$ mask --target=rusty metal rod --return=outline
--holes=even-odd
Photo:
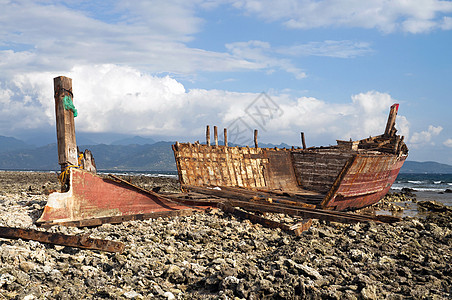
[[[12,239],[20,239],[37,241],[39,242],[57,245],[68,246],[78,248],[111,252],[117,252],[121,253],[125,247],[123,243],[109,240],[97,239],[91,238],[87,236],[75,236],[56,233],[52,233],[30,229],[26,229],[7,227],[0,227],[0,237]]]

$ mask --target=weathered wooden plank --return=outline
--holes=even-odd
[[[60,76],[55,78],[54,79],[54,90],[55,100],[56,122],[57,132],[58,154],[58,162],[61,166],[61,170],[64,171],[68,166],[73,165],[78,166],[78,154],[75,133],[74,112],[66,109],[65,110],[63,100],[66,95],[73,100],[72,83],[72,79],[64,76]]]
[[[0,237],[5,238],[31,240],[49,244],[66,246],[78,248],[111,252],[117,252],[121,253],[125,247],[123,243],[109,240],[91,238],[87,236],[79,236],[67,235],[59,233],[52,233],[31,229],[26,229],[6,227],[0,227]]]
[[[218,203],[218,208],[219,208],[226,212],[231,213],[240,218],[247,219],[254,223],[260,224],[268,228],[279,228],[284,231],[298,236],[304,231],[308,230],[312,223],[312,219],[308,219],[293,225],[289,225],[285,224],[252,214],[235,208],[231,206],[228,202]]]

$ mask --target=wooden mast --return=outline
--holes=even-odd
[[[66,95],[73,101],[72,84],[72,79],[64,76],[60,76],[55,78],[54,79],[54,93],[56,117],[57,140],[58,146],[58,162],[61,167],[61,171],[63,171],[69,166],[74,165],[78,165],[78,154],[76,142],[75,132],[74,111],[66,109],[65,110],[63,100]]]

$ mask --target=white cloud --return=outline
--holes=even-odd
[[[400,0],[396,1],[374,0],[363,1],[359,0],[303,0],[299,1],[285,0],[278,1],[266,0],[257,1],[253,0],[232,0],[234,7],[256,15],[268,21],[276,21],[284,23],[288,28],[303,29],[326,27],[342,27],[375,28],[387,33],[398,31],[413,33],[427,32],[437,28],[444,29],[450,29],[442,18],[446,14],[452,14],[452,2],[439,0],[414,0],[408,1]]]
[[[204,1],[155,1],[113,2],[110,6],[86,2],[69,7],[59,1],[36,2],[32,1],[8,2],[0,3],[2,14],[0,21],[0,46],[6,50],[1,50],[0,55],[1,77],[10,78],[17,72],[37,72],[44,70],[61,72],[66,71],[79,64],[121,64],[140,68],[149,72],[164,72],[190,74],[200,71],[225,71],[260,70],[268,66],[223,52],[218,52],[188,47],[186,43],[191,40],[193,35],[201,30],[202,19],[196,17],[195,10]],[[92,12],[83,10],[95,5],[100,5],[101,12],[114,15],[104,19]]]
[[[361,56],[372,52],[372,50],[369,43],[361,42],[355,42],[346,40],[338,41],[331,40],[327,40],[322,42],[310,42],[310,43],[281,48],[276,52],[294,56],[321,56],[341,58],[352,58],[357,56]]]
[[[452,17],[445,17],[444,16],[443,21],[441,25],[441,28],[444,30],[451,30],[452,28]]]
[[[301,79],[306,77],[306,73],[292,64],[289,60],[282,58],[276,58],[274,55],[275,50],[271,46],[270,44],[266,42],[253,40],[254,41],[242,42],[238,42],[226,44],[226,48],[229,50],[233,57],[236,57],[237,59],[252,62],[257,66],[263,69],[267,69],[271,71],[275,69],[279,69],[294,74],[297,79]]]
[[[429,125],[428,129],[424,131],[418,132],[413,133],[413,134],[409,141],[412,146],[414,147],[418,147],[421,145],[426,144],[430,144],[435,145],[432,141],[432,137],[439,135],[443,129],[443,127],[439,126],[436,127],[432,125]]]
[[[447,139],[443,144],[447,147],[452,148],[452,139]]]
[[[335,139],[356,139],[383,133],[389,108],[395,101],[390,95],[373,91],[352,96],[350,103],[334,104],[311,97],[296,98],[289,95],[275,93],[269,95],[274,106],[278,107],[278,111],[272,114],[272,118],[268,118],[263,126],[259,126],[246,112],[258,106],[261,111],[270,112],[257,100],[260,95],[255,93],[240,93],[218,90],[195,89],[187,91],[181,83],[168,76],[161,77],[145,74],[133,68],[109,64],[79,66],[66,75],[73,79],[74,103],[80,115],[76,118],[76,131],[81,132],[111,132],[138,135],[155,135],[171,137],[180,137],[184,140],[203,138],[205,125],[226,127],[238,118],[242,118],[251,129],[257,128],[265,140],[277,142],[298,143],[299,132],[304,130],[310,137],[310,142],[320,144],[335,143]],[[61,74],[45,72],[24,74],[0,85],[0,135],[13,135],[11,131],[18,130],[49,128],[54,127],[53,77]],[[399,116],[398,121],[408,126],[407,120]]]

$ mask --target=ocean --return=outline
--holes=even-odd
[[[443,192],[447,189],[452,190],[452,174],[399,174],[395,182],[391,188],[395,190],[400,190],[403,188],[408,188],[413,189],[417,191],[436,192]]]
[[[399,192],[404,188],[410,188],[416,196],[416,201],[437,201],[448,206],[452,206],[452,174],[399,174],[391,189],[391,192]],[[428,213],[418,211],[417,204],[410,202],[405,203],[394,203],[403,207],[404,207],[404,212],[399,216],[416,216],[421,217]],[[447,190],[451,191],[448,194]]]

